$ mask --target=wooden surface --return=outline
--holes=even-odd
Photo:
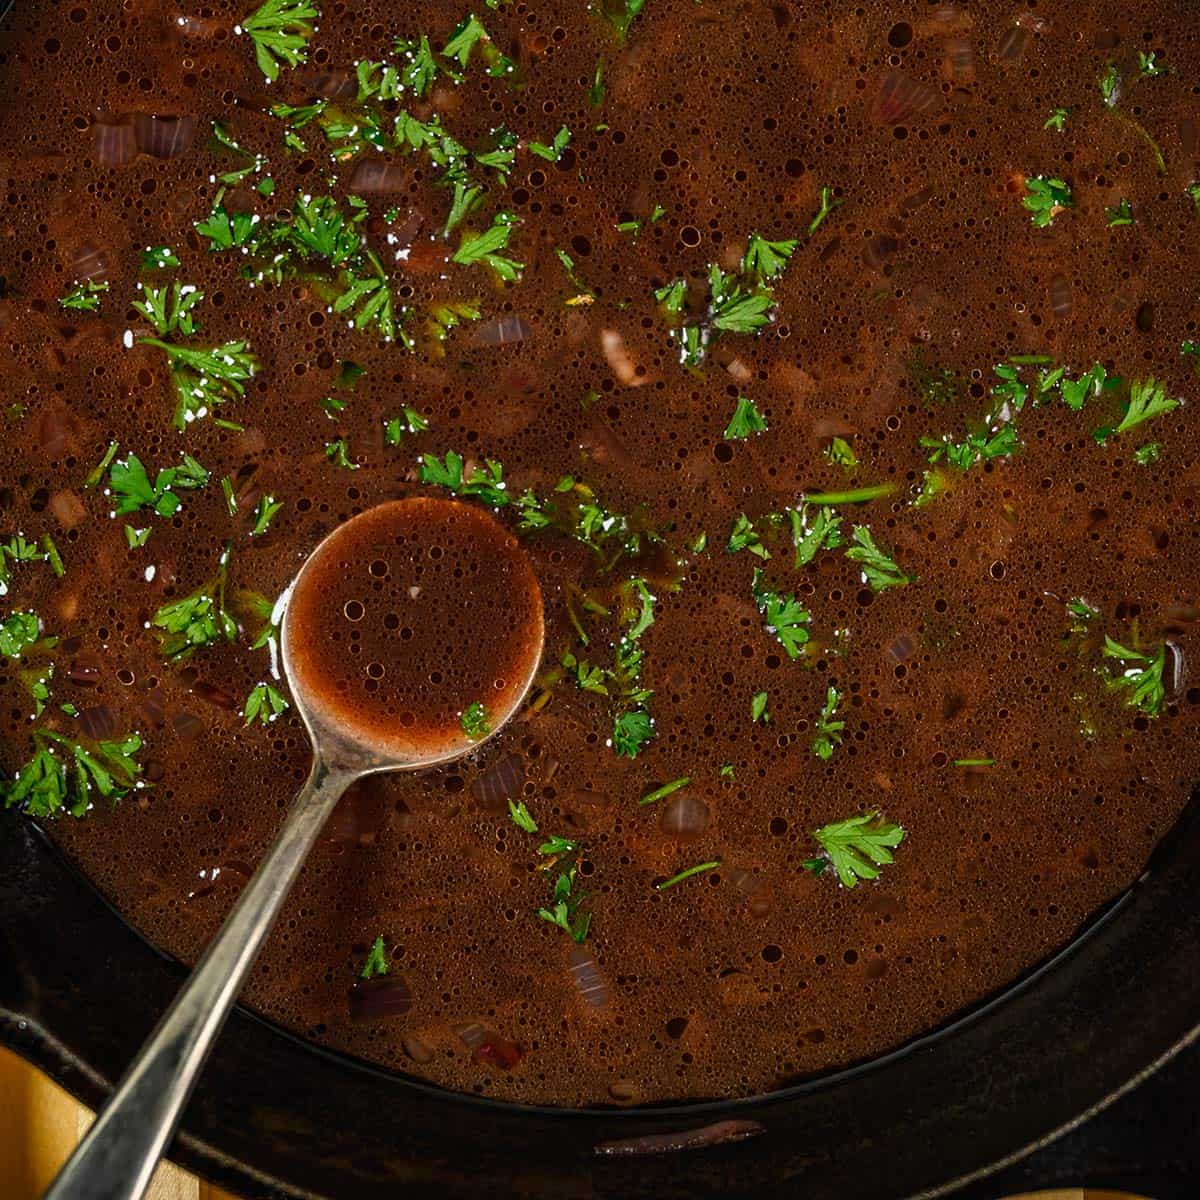
[[[38,1200],[92,1120],[92,1113],[39,1072],[8,1051],[0,1048],[0,1183],[0,1196],[5,1200]],[[159,1167],[147,1196],[149,1200],[237,1200],[232,1195],[192,1176],[166,1162]]]
[[[50,1080],[8,1051],[0,1048],[0,1165],[0,1197],[4,1200],[40,1200],[51,1180],[90,1123],[92,1114]],[[160,1165],[147,1196],[149,1200],[238,1200],[234,1196],[192,1176],[169,1163]],[[1069,1189],[1038,1192],[1011,1200],[1089,1200],[1135,1200],[1122,1194],[1091,1189]]]

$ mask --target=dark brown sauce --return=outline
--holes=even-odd
[[[314,552],[289,596],[283,628],[291,683],[302,690],[323,719],[363,743],[399,757],[434,758],[466,748],[490,732],[520,700],[538,664],[542,634],[541,595],[527,555],[512,534],[482,510],[454,501],[417,498],[380,505],[352,519]]]
[[[615,565],[556,529],[520,533],[546,597],[546,670],[565,654],[611,663],[626,578],[647,576],[657,618],[640,639],[655,736],[634,760],[609,748],[615,699],[550,679],[503,731],[459,764],[363,781],[332,818],[244,993],[247,1004],[314,1041],[453,1088],[509,1100],[573,1105],[748,1094],[888,1050],[993,992],[1070,939],[1082,921],[1135,879],[1200,778],[1200,490],[1200,387],[1180,343],[1199,337],[1200,218],[1186,189],[1196,178],[1200,18],[1192,0],[1048,5],[648,0],[624,43],[580,0],[522,0],[474,9],[518,72],[490,77],[477,53],[459,86],[442,78],[412,110],[478,151],[503,127],[546,144],[566,124],[572,140],[556,164],[521,150],[505,183],[489,168],[476,233],[502,205],[520,221],[510,240],[521,282],[447,261],[460,242],[441,237],[452,194],[422,155],[362,156],[340,164],[315,125],[290,154],[269,106],[353,93],[355,62],[389,55],[394,36],[444,42],[470,5],[324,3],[308,66],[267,86],[235,24],[253,4],[128,4],[16,5],[0,38],[0,333],[0,537],[54,535],[67,571],[16,564],[0,612],[34,608],[58,643],[43,729],[142,734],[148,786],[51,834],[140,931],[169,953],[194,962],[228,910],[309,768],[309,744],[295,711],[246,727],[240,707],[272,670],[251,591],[273,602],[332,528],[383,501],[446,493],[419,481],[422,454],[503,462],[509,494],[549,495],[565,475],[665,542]],[[230,209],[286,215],[298,194],[366,192],[366,232],[420,345],[414,354],[353,328],[311,279],[248,285],[237,253],[212,253],[198,234],[225,173],[251,162],[214,146],[213,120],[270,167],[227,190]],[[963,434],[990,407],[994,365],[1022,353],[1163,383],[1186,405],[1100,447],[1091,430],[1120,416],[1117,398],[1027,406],[1018,421],[1020,452],[960,475],[928,506],[912,506],[931,452],[920,439]],[[781,512],[803,493],[888,482],[896,493],[851,511],[918,582],[875,595],[839,549],[795,571],[785,537],[767,562],[723,549],[735,519]],[[752,231],[800,242],[775,288],[776,316],[759,336],[722,335],[698,371],[683,370],[653,291],[683,276],[700,295],[711,262],[733,271]],[[197,345],[247,339],[262,369],[219,413],[176,433],[167,364],[130,302],[148,281],[199,286]],[[110,496],[83,483],[113,438],[156,471],[192,453],[213,476],[171,516],[128,517],[150,540],[131,550]],[[877,807],[908,831],[878,882],[848,891],[805,870],[816,827]],[[210,579],[228,543],[227,597],[242,631],[169,663],[148,621]],[[1171,641],[1171,696],[1151,719],[1107,687],[1102,634],[1150,647]],[[551,833],[576,840],[593,919],[583,948],[538,915],[554,883],[537,848]],[[764,627],[749,590],[754,566],[812,613],[810,652],[793,662]],[[0,656],[0,764],[13,771],[30,757],[32,703],[21,666]],[[403,1010],[375,1020],[346,1001],[375,937],[383,936]],[[1077,205],[1038,230],[1020,200],[1029,173],[1066,177]],[[842,694],[843,742],[826,762],[812,754],[813,724],[831,684]],[[754,400],[769,429],[742,442],[724,436],[738,394]],[[57,300],[83,277],[109,282],[96,315],[62,310]],[[440,303],[477,303],[480,315],[431,340],[429,313]],[[142,272],[142,248],[170,244],[182,260],[176,272]],[[408,405],[430,426],[391,445],[383,430]],[[822,454],[835,434],[849,439],[860,465],[848,471]],[[1083,595],[1101,616],[1076,635],[1065,601]],[[266,534],[250,536],[263,494],[285,502]],[[1119,63],[1124,92],[1110,110],[1095,81]],[[660,893],[655,882],[714,859],[722,866]],[[509,799],[526,803],[541,832],[527,835],[508,818]],[[1138,52],[1154,49],[1170,73],[1137,80]],[[669,803],[640,807],[640,796],[687,775]],[[808,239],[824,186],[843,201]],[[555,250],[567,251],[592,303],[580,302]],[[1111,228],[1104,212],[1126,198],[1135,223]],[[751,697],[768,691],[770,723],[751,722]],[[952,381],[932,396],[921,374],[945,369]],[[352,468],[336,466],[325,447],[341,436]],[[1149,440],[1163,451],[1148,467],[1132,457]],[[1070,110],[1062,132],[1044,127],[1055,108]],[[611,612],[579,615],[584,592]],[[588,100],[601,61],[605,96]]]

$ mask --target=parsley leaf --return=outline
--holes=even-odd
[[[518,220],[511,213],[499,212],[493,218],[493,225],[483,233],[465,236],[450,261],[465,265],[484,263],[492,268],[501,279],[508,281],[518,280],[524,267],[522,263],[497,253],[507,249],[510,235]]]
[[[482,702],[474,701],[460,714],[460,723],[464,733],[472,740],[481,739],[491,733],[492,729],[489,716],[485,707]]]
[[[534,834],[538,833],[538,826],[529,811],[524,801],[515,801],[510,798],[508,804],[510,817],[514,824],[527,833]]]
[[[537,909],[538,916],[568,933],[580,945],[586,938],[590,926],[591,912],[582,910],[588,896],[578,888],[578,862],[579,848],[576,842],[552,834],[539,848],[539,853],[550,857],[538,868],[544,871],[557,870],[552,890],[552,906]]]
[[[808,237],[812,237],[836,207],[844,203],[843,199],[834,197],[832,188],[822,185],[820,192],[820,207],[810,224],[807,231]]]
[[[828,760],[832,757],[835,747],[841,744],[842,738],[841,734],[846,722],[833,719],[840,699],[838,691],[830,685],[827,691],[825,703],[815,723],[816,735],[813,740],[812,747],[814,754],[822,760]]]
[[[216,576],[188,596],[161,606],[151,619],[151,625],[158,629],[162,653],[171,661],[179,661],[189,656],[197,648],[223,639],[232,642],[238,639],[238,625],[225,608],[225,595],[228,551],[222,554]]]
[[[204,293],[198,291],[194,285],[187,285],[176,282],[169,288],[147,288],[139,282],[138,289],[143,298],[132,302],[132,307],[148,320],[160,336],[177,332],[187,336],[195,332],[196,324],[193,311],[204,298]]]
[[[119,740],[77,741],[48,729],[38,729],[34,734],[36,750],[33,757],[12,780],[0,780],[0,795],[6,808],[16,806],[35,818],[53,818],[65,810],[77,817],[83,816],[97,798],[115,801],[142,784],[138,781],[143,769],[136,758],[143,745],[140,736],[134,732]]]
[[[710,319],[713,327],[724,332],[753,333],[770,323],[770,313],[774,305],[774,299],[770,291],[760,286],[750,291],[745,291],[733,277],[725,273],[714,263],[710,268]]]
[[[1165,667],[1165,644],[1159,646],[1154,655],[1150,656],[1122,645],[1106,635],[1103,656],[1116,660],[1121,666],[1121,673],[1109,680],[1109,688],[1129,690],[1126,702],[1129,706],[1136,707],[1148,716],[1155,717],[1160,714],[1165,698],[1163,675]]]
[[[177,397],[174,425],[181,432],[190,423],[207,415],[230,398],[244,395],[246,382],[253,377],[258,367],[258,361],[249,351],[248,342],[232,341],[216,347],[196,349],[165,342],[155,338],[139,338],[138,343],[158,347],[167,354]]]
[[[754,272],[764,279],[772,279],[782,273],[799,243],[795,240],[768,241],[757,233],[751,233],[742,263],[742,274]]]
[[[1150,442],[1136,449],[1133,456],[1137,463],[1144,466],[1158,461],[1161,455],[1162,447],[1160,443]]]
[[[891,587],[900,586],[913,582],[912,578],[902,573],[896,562],[877,546],[868,528],[856,525],[852,532],[852,540],[855,544],[846,551],[846,557],[860,565],[865,580],[876,593]]]
[[[265,725],[272,723],[290,707],[286,698],[270,683],[260,682],[253,687],[244,704],[242,715],[246,726],[253,724],[256,719]]]
[[[858,460],[849,442],[840,436],[834,436],[828,446],[824,449],[823,454],[831,464],[852,468],[858,465]]]
[[[800,656],[802,647],[809,641],[810,635],[808,627],[811,616],[796,599],[794,594],[781,595],[761,586],[762,568],[756,568],[752,584],[752,591],[756,604],[763,616],[766,630],[777,638],[790,659],[794,660]]]
[[[386,954],[385,942],[381,933],[374,940],[360,973],[360,977],[365,980],[388,974],[390,969]]]
[[[641,709],[620,713],[614,720],[612,743],[617,755],[632,758],[653,738],[653,722],[649,713]]]
[[[1129,401],[1124,416],[1113,432],[1119,434],[1157,417],[1172,411],[1182,403],[1178,399],[1167,397],[1164,385],[1151,377],[1131,383]]]
[[[729,553],[736,553],[746,549],[764,560],[771,558],[770,552],[763,544],[760,537],[751,520],[743,513],[736,518],[731,530],[726,548]]]
[[[752,697],[750,708],[751,722],[765,724],[770,721],[770,715],[768,711],[768,692],[760,691]]]
[[[1041,176],[1034,176],[1026,179],[1025,186],[1027,192],[1022,202],[1025,208],[1031,212],[1033,225],[1040,228],[1049,226],[1060,213],[1075,206],[1070,187],[1062,178],[1048,178]]]
[[[749,398],[739,396],[735,410],[724,432],[724,437],[728,439],[743,440],[748,439],[752,434],[765,431],[768,425],[753,403]]]
[[[1127,199],[1123,199],[1115,206],[1105,208],[1106,220],[1108,227],[1131,226],[1134,222],[1130,203]]]
[[[284,505],[283,501],[276,500],[274,496],[264,493],[259,499],[254,512],[254,524],[248,536],[255,537],[263,535],[268,529],[273,519]]]
[[[31,646],[37,643],[41,635],[41,620],[34,611],[19,611],[13,613],[0,623],[0,655],[12,658],[18,658]]]
[[[124,515],[147,508],[164,517],[173,516],[182,503],[172,489],[181,490],[192,490],[205,487],[211,474],[189,455],[184,455],[180,466],[160,470],[152,484],[144,466],[136,455],[130,454],[126,459],[113,462],[109,472],[110,491],[116,499],[115,515]]]
[[[806,861],[803,866],[819,875],[827,863],[833,866],[842,885],[849,889],[854,888],[859,880],[875,880],[879,874],[879,867],[892,863],[894,859],[890,852],[904,840],[905,832],[900,826],[883,819],[877,810],[826,825],[815,831],[813,835],[825,857]]]
[[[1063,132],[1065,124],[1071,113],[1071,109],[1059,107],[1052,110],[1050,115],[1042,128],[1049,130],[1054,130],[1058,132]]]
[[[59,305],[65,309],[92,312],[98,311],[100,304],[100,297],[110,289],[110,284],[107,280],[100,283],[89,280],[78,284],[64,296],[59,299]]]
[[[633,21],[641,12],[645,4],[645,0],[602,0],[601,9],[604,17],[616,32],[619,42],[624,43],[628,36],[629,29]]]
[[[240,31],[249,35],[254,43],[257,62],[268,82],[273,82],[278,78],[281,62],[292,67],[305,63],[307,46],[314,33],[312,21],[320,15],[315,6],[306,0],[268,0],[241,23]]]
[[[571,139],[571,130],[565,125],[559,129],[550,145],[537,142],[529,142],[529,150],[534,154],[553,163],[558,162]]]
[[[799,569],[809,564],[820,550],[837,548],[843,541],[840,531],[841,517],[828,507],[818,507],[811,519],[808,505],[803,503],[799,509],[789,511],[795,555],[795,568]]]
[[[171,269],[181,266],[181,261],[169,246],[149,246],[142,253],[140,267],[142,271]]]

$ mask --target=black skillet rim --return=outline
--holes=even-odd
[[[1121,1094],[1200,1034],[1200,823],[1195,802],[1136,885],[1113,902],[1078,939],[1008,991],[893,1055],[770,1095],[742,1100],[634,1110],[562,1110],[527,1107],[446,1092],[312,1046],[241,1008],[235,1012],[187,1114],[171,1157],[187,1168],[248,1197],[351,1196],[368,1188],[466,1197],[511,1196],[680,1197],[805,1194],[806,1199],[932,1197],[1011,1162],[1078,1124]],[[184,969],[142,940],[29,821],[8,812],[0,826],[0,1042],[19,1052],[92,1107],[99,1103],[182,979]],[[765,1132],[744,1143],[652,1158],[608,1160],[594,1154],[598,1142],[690,1129],[728,1118],[758,1122]],[[69,949],[45,937],[46,928],[71,931]]]

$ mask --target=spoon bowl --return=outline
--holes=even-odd
[[[338,800],[352,781],[368,773],[429,767],[461,757],[495,734],[520,706],[538,669],[544,632],[541,594],[531,566],[512,534],[485,512],[457,501],[421,498],[386,503],[353,518],[330,533],[306,560],[289,590],[282,624],[282,658],[294,703],[313,743],[313,766],[278,835],[198,964],[47,1194],[45,1200],[138,1200],[146,1189],[214,1041],[298,873]]]

